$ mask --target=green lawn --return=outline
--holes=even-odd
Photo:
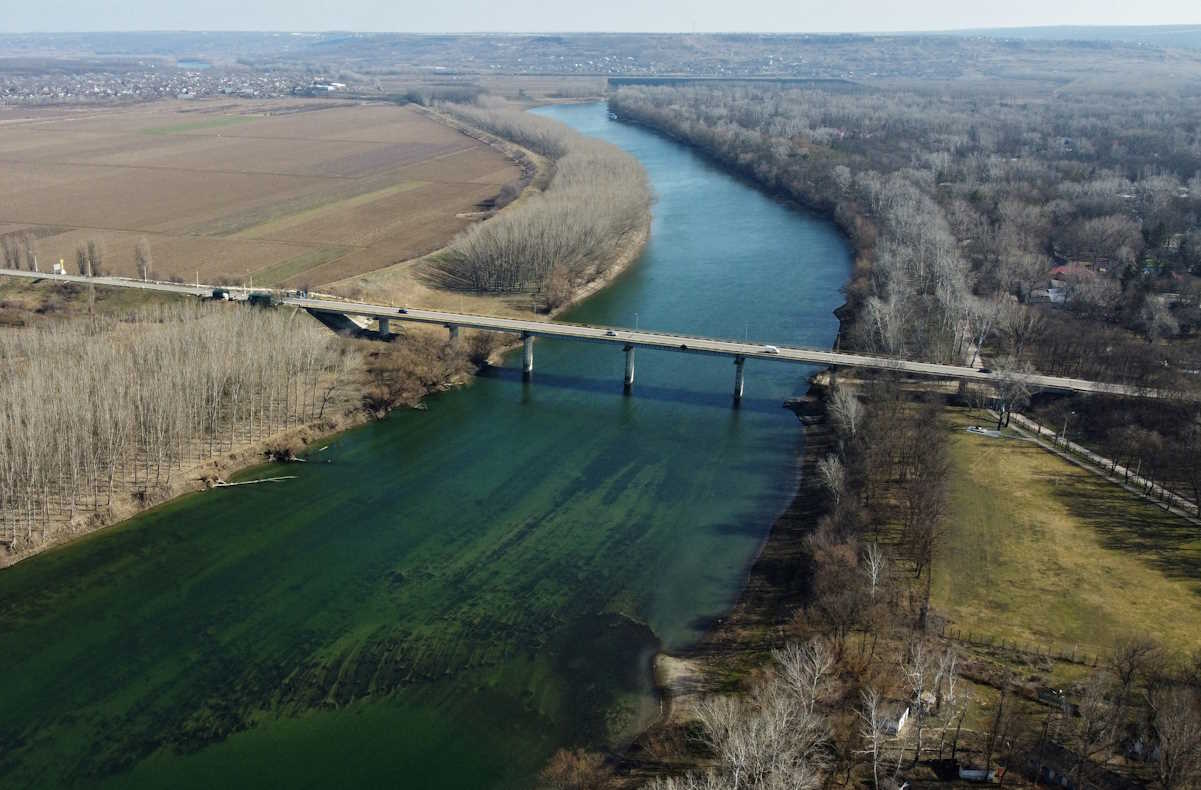
[[[1014,438],[992,439],[963,432],[963,427],[987,421],[980,414],[954,409],[948,412],[954,466],[947,540],[936,563],[933,585],[933,606],[964,631],[1060,649],[1076,646],[1093,653],[1107,651],[1117,638],[1146,634],[1175,651],[1201,648],[1201,527],[1171,515],[1026,441]]]

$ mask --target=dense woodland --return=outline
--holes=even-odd
[[[618,115],[679,137],[768,187],[832,216],[852,237],[859,255],[841,342],[868,351],[1007,370],[1035,369],[1046,373],[1192,391],[1201,387],[1201,127],[1197,119],[1198,95],[1183,88],[1141,93],[1029,90],[1027,95],[985,84],[937,84],[901,92],[768,86],[622,87],[610,101]],[[1065,413],[1090,417],[1071,426],[1107,454],[1138,462],[1200,507],[1201,415],[1194,403],[1159,404],[1077,399],[1058,407],[1043,399],[1042,412],[1061,422]],[[1005,408],[1023,408],[1031,393],[1004,392]]]
[[[0,540],[17,551],[104,520],[120,498],[153,503],[169,490],[182,471],[249,443],[326,416],[348,358],[330,333],[301,314],[179,303],[141,310],[127,320],[99,319],[58,322],[51,328],[13,329],[0,334],[0,516]]]
[[[555,121],[510,109],[487,109],[462,105],[445,105],[453,115],[477,127],[514,142],[548,159],[554,171],[547,190],[527,195],[497,215],[462,232],[438,258],[443,286],[490,293],[531,292],[550,310],[564,304],[576,288],[600,276],[618,259],[622,244],[646,225],[651,197],[645,173],[636,159],[613,145],[583,136]]]
[[[1018,364],[1028,360],[1047,372],[1149,381],[1198,366],[1191,345],[1146,342],[1193,336],[1201,325],[1198,298],[1201,293],[1201,125],[1197,121],[1195,95],[1037,93],[1025,97],[949,85],[908,92],[747,87],[623,87],[610,101],[615,112],[682,138],[772,188],[832,215],[853,237],[866,265],[849,293],[861,315],[853,339],[863,349],[958,362],[979,338]],[[1064,309],[1028,311],[1055,278],[1063,282]],[[1089,340],[1100,331],[1104,343]]]

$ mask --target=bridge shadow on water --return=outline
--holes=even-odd
[[[636,379],[629,396],[634,398],[665,403],[675,403],[728,410],[737,409],[742,412],[769,414],[785,414],[784,400],[780,398],[758,398],[745,395],[736,405],[732,395],[732,379],[731,375],[731,392],[703,391],[649,384],[640,384]],[[548,388],[604,395],[623,395],[623,383],[620,376],[616,378],[597,378],[535,371],[528,381],[520,369],[512,367],[496,367],[488,366],[477,372],[479,377],[517,384],[532,388]]]

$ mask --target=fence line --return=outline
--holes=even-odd
[[[944,624],[940,632],[940,636],[960,642],[976,646],[995,647],[1034,656],[1064,661],[1084,666],[1097,667],[1101,658],[1096,654],[1090,654],[1082,651],[1074,644],[1070,650],[1050,643],[1040,644],[1030,643],[1004,638],[998,638],[991,635],[948,626]]]

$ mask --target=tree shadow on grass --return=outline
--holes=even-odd
[[[1070,513],[1098,532],[1105,548],[1132,553],[1170,578],[1193,582],[1193,591],[1201,596],[1201,528],[1150,503],[1138,499],[1132,494],[1113,484],[1092,475],[1073,474],[1053,478],[1052,484],[1055,497],[1065,505]]]

